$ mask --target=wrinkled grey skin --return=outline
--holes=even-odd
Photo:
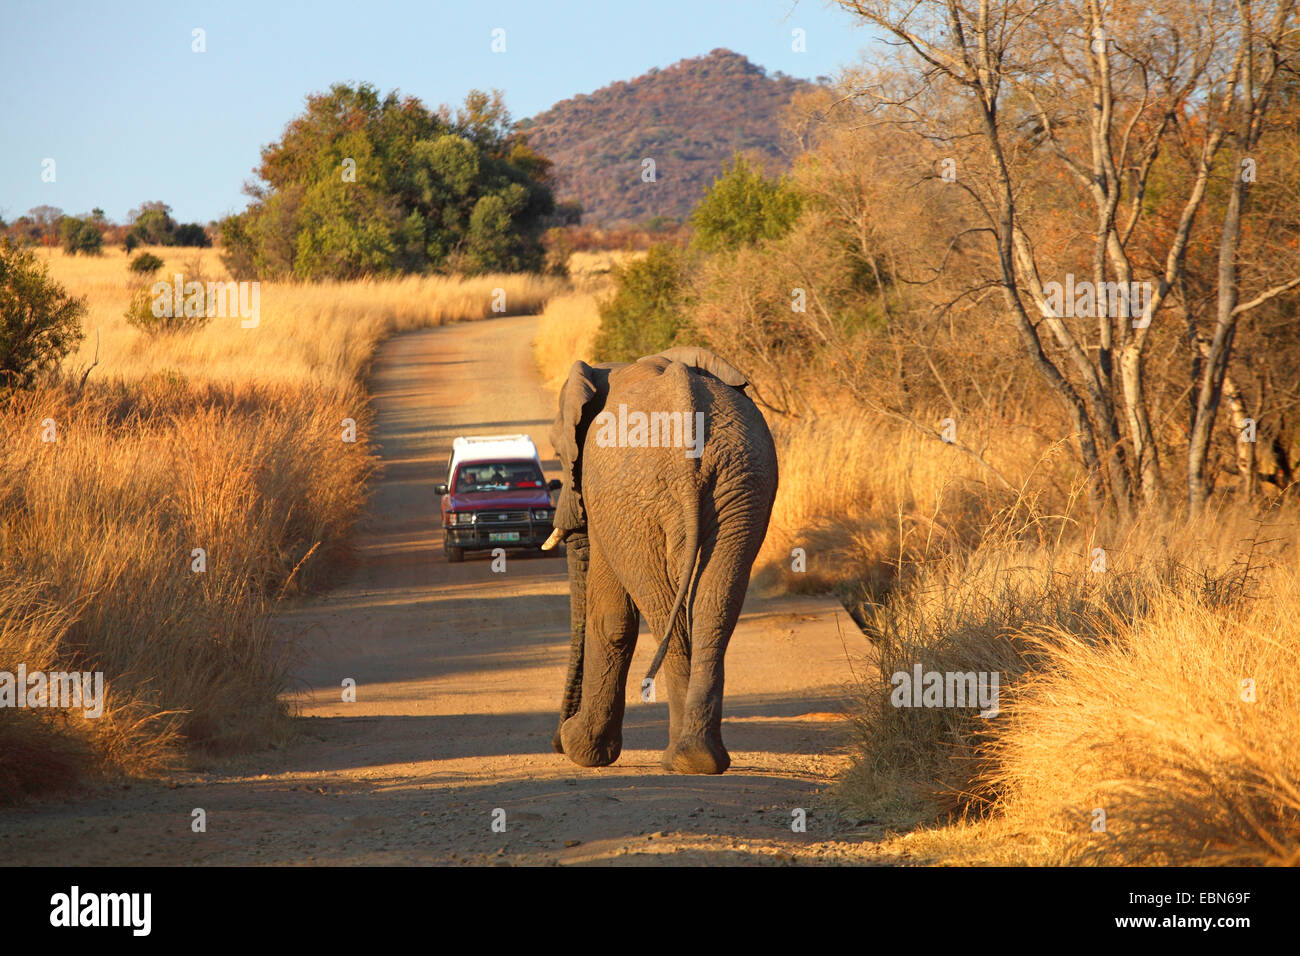
[[[564,470],[555,527],[566,530],[572,628],[570,662],[555,747],[580,766],[609,766],[620,754],[627,679],[641,611],[657,643],[672,628],[656,689],[660,697],[666,682],[669,707],[669,741],[661,763],[667,771],[721,774],[731,762],[721,737],[724,655],[742,606],[750,570],[765,535],[777,486],[777,462],[771,435],[760,411],[746,394],[743,374],[703,349],[674,349],[624,365],[575,363],[562,392],[551,436]],[[616,414],[621,402],[631,411],[705,413],[705,433],[701,458],[689,458],[683,448],[601,447],[592,421],[604,409]]]

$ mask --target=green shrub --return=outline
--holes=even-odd
[[[71,256],[80,253],[87,255],[99,255],[102,251],[103,235],[93,222],[69,216],[65,216],[59,223],[60,238],[64,248]]]
[[[130,272],[143,275],[152,275],[162,268],[164,264],[164,260],[148,252],[143,252],[134,258],[129,265]]]
[[[766,239],[776,239],[787,233],[797,218],[801,207],[800,196],[785,179],[770,180],[764,177],[761,166],[751,165],[738,154],[714,182],[692,214],[692,222],[696,231],[696,245],[704,252],[731,250],[743,245],[752,245]]]
[[[169,283],[154,283],[137,287],[133,292],[124,316],[130,325],[152,335],[188,331],[203,325],[209,320],[205,309],[195,314],[186,315],[183,302],[181,309],[176,309],[172,294],[173,285]],[[187,281],[199,278],[192,275],[189,280],[182,276],[180,288],[184,289]],[[155,285],[160,287],[159,293],[154,291]],[[162,286],[166,286],[167,292],[160,291]]]
[[[690,292],[688,281],[690,264],[687,252],[675,244],[660,244],[651,247],[646,256],[614,271],[616,290],[612,298],[600,305],[600,330],[593,344],[595,358],[604,361],[632,361],[670,347],[690,325],[686,315]]]
[[[40,373],[52,370],[80,341],[83,335],[80,322],[86,311],[85,300],[72,297],[49,275],[47,267],[31,251],[14,245],[6,239],[0,242],[0,388],[29,387]]]

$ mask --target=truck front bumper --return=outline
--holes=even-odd
[[[550,521],[535,521],[525,525],[509,525],[486,527],[470,526],[444,527],[444,539],[447,546],[461,548],[465,550],[482,550],[498,548],[518,548],[539,547],[549,538],[554,526]]]

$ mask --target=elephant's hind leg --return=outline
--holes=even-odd
[[[724,678],[724,656],[743,604],[754,544],[733,538],[723,539],[705,555],[692,611],[692,628],[689,676],[679,733],[663,757],[664,767],[680,773],[717,774],[727,771],[731,761],[722,739],[721,731]]]
[[[690,675],[690,658],[684,647],[686,642],[685,627],[680,622],[662,665],[661,677],[666,683],[669,705],[669,741],[660,763],[665,770],[673,770],[671,759],[676,743],[680,738],[685,717],[685,705]]]
[[[564,753],[574,762],[582,766],[604,766],[614,763],[621,751],[626,682],[637,636],[638,616],[635,606],[611,569],[602,551],[593,539],[591,543],[587,583],[585,651],[583,664],[581,701],[578,711],[562,723],[560,735]]]

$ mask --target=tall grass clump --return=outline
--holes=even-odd
[[[218,754],[263,744],[283,731],[283,662],[270,637],[266,611],[284,590],[317,584],[344,551],[374,459],[366,445],[341,442],[339,423],[346,416],[369,422],[363,395],[330,390],[191,385],[174,378],[87,388],[52,386],[11,396],[0,412],[0,427],[9,442],[0,469],[0,579],[9,589],[0,617],[6,656],[32,670],[103,671],[110,701],[103,718],[83,721],[73,734],[57,712],[45,718],[62,727],[57,737],[78,741],[85,769],[145,772],[175,743]],[[32,769],[9,765],[0,792],[27,788]]]
[[[988,746],[989,786],[998,796],[993,809],[1024,845],[1042,847],[1053,864],[1217,865],[1300,865],[1300,616],[1300,586],[1294,568],[1275,569],[1263,579],[1269,599],[1211,603],[1199,595],[1170,589],[1155,597],[1147,614],[1135,619],[1111,618],[1097,621],[1098,640],[1055,626],[1044,627],[1033,637],[1043,653],[1043,664],[1019,687],[1010,717]]]
[[[939,823],[909,838],[907,853],[925,852],[936,861],[970,863],[1295,863],[1300,849],[1300,765],[1293,746],[1300,710],[1300,630],[1295,626],[1298,592],[1291,548],[1295,522],[1275,513],[1264,527],[1229,512],[1185,525],[1149,518],[1106,547],[1099,565],[1096,537],[1033,547],[1000,536],[928,565],[863,615],[877,658],[865,669],[854,717],[857,760],[837,790],[853,811],[903,826]],[[925,671],[999,674],[999,715],[983,720],[973,708],[897,708],[889,702],[892,675],[920,664]]]
[[[548,302],[540,317],[534,344],[535,357],[544,383],[550,388],[558,390],[562,385],[573,362],[577,360],[594,362],[592,346],[601,324],[597,300],[593,294],[580,292],[557,296]]]

